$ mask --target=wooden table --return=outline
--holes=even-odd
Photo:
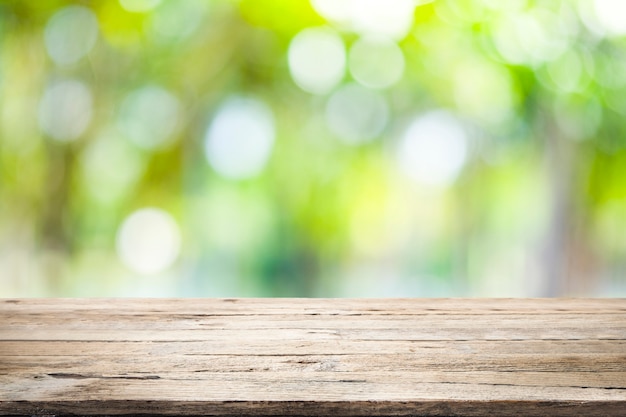
[[[0,299],[0,415],[103,415],[138,414],[163,415],[386,416],[445,415],[546,416],[569,415],[626,416],[626,300],[620,299],[145,299]]]

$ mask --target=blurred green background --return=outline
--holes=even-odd
[[[217,1],[189,0],[0,1],[0,296],[523,296],[626,296],[626,2],[619,0],[437,0],[263,0]]]

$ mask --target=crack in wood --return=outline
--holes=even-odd
[[[120,375],[113,376],[95,375],[90,375],[70,373],[48,373],[47,375],[53,378],[62,379],[115,379],[138,380],[154,380],[161,379],[161,377],[157,375],[136,376]]]

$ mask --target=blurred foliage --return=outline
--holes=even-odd
[[[626,3],[616,0],[511,0],[365,1],[239,0],[56,0],[36,1],[0,0],[0,296],[465,296],[626,295]]]

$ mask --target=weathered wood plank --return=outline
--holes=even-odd
[[[68,312],[67,305],[71,304],[72,310],[88,314],[112,313],[138,315],[150,315],[158,313],[173,314],[243,315],[248,316],[283,314],[361,315],[366,314],[384,315],[403,314],[420,315],[462,312],[466,315],[492,314],[497,311],[513,314],[543,314],[547,312],[566,314],[576,313],[603,314],[607,312],[620,313],[626,312],[626,304],[623,299],[560,299],[557,304],[551,299],[413,299],[406,298],[386,299],[284,299],[280,300],[263,298],[235,299],[118,299],[113,303],[108,299],[88,298],[90,299],[10,299],[0,300],[3,312],[43,313]]]
[[[131,414],[177,415],[291,415],[398,416],[421,415],[626,415],[626,299],[510,300],[389,299],[385,300],[263,299],[206,300],[194,299],[86,300],[22,299],[0,301],[0,415],[108,415]]]
[[[0,340],[0,354],[4,356],[85,356],[118,355],[122,352],[133,357],[164,355],[175,355],[182,351],[186,355],[250,355],[254,357],[269,355],[309,355],[322,354],[326,355],[361,354],[378,354],[382,352],[407,353],[418,355],[434,354],[439,355],[450,353],[474,352],[487,354],[491,357],[506,354],[517,355],[527,353],[531,354],[554,355],[565,352],[569,354],[583,353],[598,354],[623,354],[626,350],[626,340],[540,340],[486,341],[482,340],[464,341],[359,341],[343,340],[339,343],[327,340],[283,341],[278,345],[272,341],[250,341],[240,344],[218,341],[198,341],[158,343],[142,341],[125,341],[116,343],[93,341],[47,341],[43,344],[39,341],[12,341]]]
[[[321,372],[325,371],[342,372],[410,372],[449,371],[471,373],[484,371],[517,373],[524,372],[551,372],[567,364],[569,377],[575,372],[603,372],[599,376],[615,381],[623,377],[626,354],[570,354],[566,355],[544,354],[495,355],[475,353],[438,353],[422,355],[409,354],[325,355],[239,355],[173,355],[161,356],[156,361],[154,356],[130,357],[126,355],[56,356],[0,356],[0,374],[41,376],[51,369],[63,369],[63,373],[88,374],[93,372],[92,360],[97,360],[99,366],[107,370],[107,375],[140,374],[148,372],[160,375],[187,373],[195,377],[200,373],[223,372]]]
[[[135,317],[127,315],[104,314],[86,317],[83,313],[62,314],[65,321],[60,321],[59,314],[7,316],[5,322],[0,324],[0,333],[15,330],[21,331],[25,328],[33,330],[73,331],[98,330],[153,330],[156,323],[160,330],[202,330],[208,328],[218,330],[309,329],[327,329],[328,326],[320,326],[324,319],[332,319],[336,316],[316,315],[272,315],[270,320],[259,320],[264,317],[204,315],[190,316],[186,315],[164,314]],[[621,328],[624,313],[608,313],[601,315],[578,314],[574,313],[568,315],[548,313],[541,315],[528,315],[523,317],[523,327],[527,328],[536,325],[545,326],[551,322],[556,326],[565,327],[569,324],[573,327],[585,328],[610,327]],[[391,321],[388,316],[361,315],[351,316],[349,320],[333,320],[332,329],[387,330],[392,325],[402,328],[419,327],[423,322],[423,316],[413,315],[394,315]],[[495,312],[489,315],[482,315],[478,321],[470,321],[467,314],[432,315],[428,317],[428,323],[439,328],[459,328],[457,327],[483,328],[490,323],[497,323],[500,328],[520,328],[520,316]]]

